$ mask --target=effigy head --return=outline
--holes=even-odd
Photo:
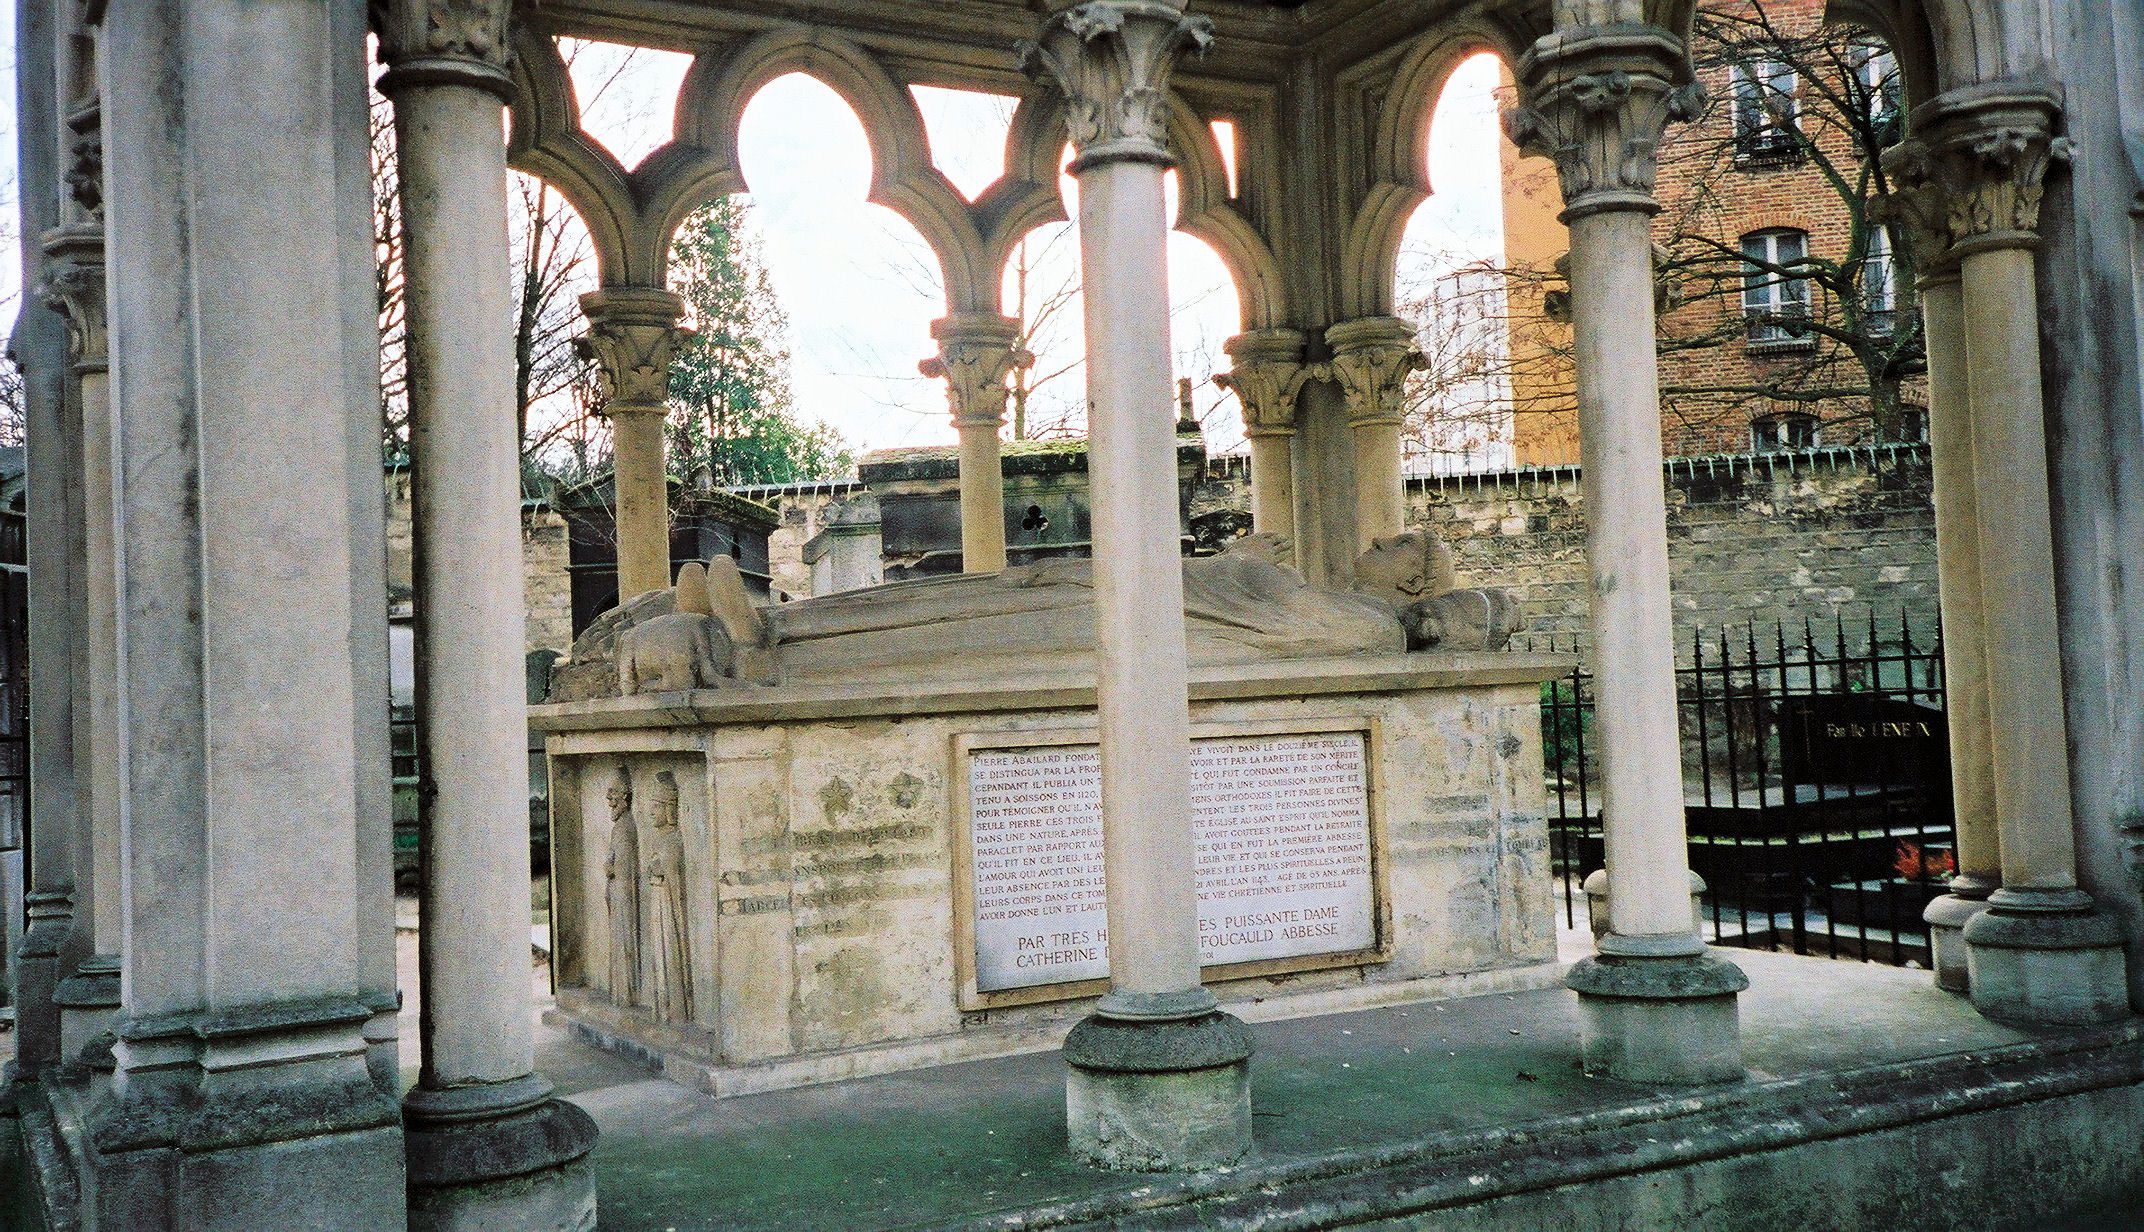
[[[1421,531],[1410,531],[1374,540],[1371,547],[1356,560],[1354,590],[1384,599],[1399,608],[1452,590],[1457,586],[1451,551],[1434,535]]]
[[[629,772],[626,767],[620,765],[606,792],[606,798],[615,813],[621,812],[630,806],[632,799],[632,790]]]

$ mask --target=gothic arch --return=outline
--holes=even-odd
[[[578,105],[571,79],[552,39],[517,25],[514,31],[513,74],[517,90],[509,111],[509,164],[552,185],[577,212],[591,237],[603,284],[630,283],[641,270],[636,266],[633,238],[638,220],[632,178],[611,153],[580,130]]]
[[[1429,179],[1426,151],[1434,110],[1453,71],[1465,60],[1487,51],[1512,65],[1526,45],[1514,42],[1515,28],[1498,22],[1472,20],[1453,23],[1420,37],[1404,54],[1386,93],[1366,157],[1371,179],[1353,219],[1341,255],[1339,306],[1341,320],[1391,314],[1395,300],[1399,249],[1409,220],[1435,189]]]

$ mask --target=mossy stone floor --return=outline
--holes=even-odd
[[[606,1232],[715,1229],[841,1231],[924,1227],[1001,1213],[1012,1228],[1019,1209],[1166,1184],[1166,1180],[1109,1174],[1072,1165],[1064,1152],[1061,1063],[1054,1051],[721,1101],[663,1080],[632,1064],[546,1027],[539,1066],[596,1118],[604,1133],[595,1156]],[[1260,1046],[1252,1068],[1259,1156],[1265,1162],[1310,1158],[1638,1102],[1652,1091],[1584,1077],[1577,1069],[1577,1021],[1572,993],[1549,989],[1253,1025]],[[1966,1002],[1933,989],[1927,972],[1737,952],[1754,985],[1743,1001],[1746,1050],[1756,1077],[1783,1077],[2019,1042],[2026,1035],[1982,1020]]]

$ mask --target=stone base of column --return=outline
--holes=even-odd
[[[55,999],[58,986],[63,981],[62,951],[72,926],[72,898],[69,894],[33,891],[26,895],[27,925],[17,952],[16,974],[18,982],[13,991],[16,1010],[17,1053],[13,1063],[18,1072],[32,1075],[62,1062],[60,1011]]]
[[[365,1232],[402,1225],[404,1197],[401,1131],[395,1104],[381,1093],[365,1070],[361,1007],[352,1002],[326,1001],[259,1006],[231,1012],[120,1022],[118,1048],[119,1074],[87,1128],[87,1162],[98,1227],[197,1232],[247,1232],[299,1223],[326,1232]]]
[[[60,1013],[60,1038],[63,1064],[93,1061],[93,1068],[110,1069],[110,1036],[120,1005],[121,982],[120,963],[117,955],[96,955],[84,961],[72,976],[60,982],[53,996]]]
[[[532,1075],[503,1084],[437,1090],[420,1087],[406,1095],[403,1104],[409,1184],[408,1221],[409,1232],[473,1232],[509,1228],[531,1232],[591,1232],[596,1227],[597,1201],[594,1173],[586,1157],[597,1139],[596,1125],[584,1110],[553,1097],[550,1083]]]
[[[1191,1010],[1189,1016],[1164,1017],[1167,998],[1106,997],[1097,1013],[1075,1026],[1066,1041],[1068,1134],[1073,1157],[1092,1166],[1119,1171],[1150,1172],[1193,1171],[1239,1163],[1252,1149],[1252,1125],[1248,1062],[1254,1043],[1241,1021],[1214,1008],[1212,996],[1199,989],[1195,997],[1180,998]]]
[[[367,1006],[373,1012],[364,1029],[368,1055],[368,1068],[375,1081],[391,1099],[400,1092],[399,1014],[401,997],[393,989],[367,998]]]
[[[1976,1009],[1990,1019],[2023,1024],[2080,1025],[2116,1022],[2130,1014],[2123,935],[2114,920],[2097,912],[2089,896],[2080,891],[2040,891],[2003,888],[1991,893],[1986,908],[1963,925],[1970,995]]]
[[[1946,991],[1961,994],[1968,993],[1970,984],[1964,929],[1969,921],[1987,909],[1987,898],[1995,887],[1973,878],[1959,877],[1952,880],[1950,893],[1932,901],[1924,912],[1924,921],[1929,925],[1935,985]]]
[[[1611,936],[1600,941],[1600,954],[1575,964],[1565,983],[1580,995],[1582,1064],[1586,1073],[1637,1083],[1680,1086],[1733,1082],[1745,1077],[1736,996],[1750,985],[1745,974],[1732,963],[1709,952],[1695,936],[1677,935],[1666,937]]]

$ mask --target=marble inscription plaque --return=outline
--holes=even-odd
[[[1209,738],[1193,744],[1192,782],[1202,960],[1207,966],[1363,951],[1375,944],[1375,903],[1371,877],[1366,740],[1361,731],[1328,734]],[[969,762],[975,959],[978,992],[990,992],[1102,978],[1108,974],[1098,750],[1092,744],[974,751]]]

